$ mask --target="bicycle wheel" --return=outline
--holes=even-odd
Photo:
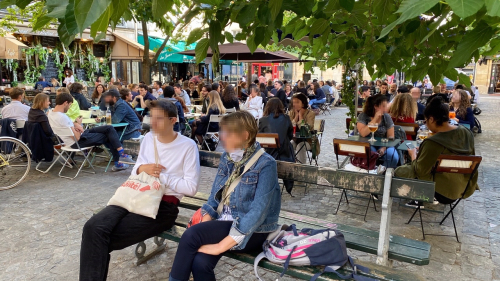
[[[0,190],[4,190],[12,188],[18,185],[26,177],[29,172],[31,164],[31,158],[30,151],[24,143],[16,139],[12,138],[0,137]]]

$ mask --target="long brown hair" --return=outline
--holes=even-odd
[[[370,117],[374,117],[375,115],[375,106],[380,106],[383,102],[387,102],[387,97],[386,99],[385,95],[374,95],[376,96],[371,96],[366,99],[363,109],[363,113]]]
[[[238,98],[234,90],[234,88],[232,85],[228,85],[224,90],[222,94],[222,98],[224,102],[230,102],[234,100],[237,100]]]
[[[389,113],[393,118],[406,117],[410,117],[414,119],[416,118],[417,110],[417,105],[410,94],[406,93],[402,93],[398,95],[397,94],[393,101],[390,108]]]
[[[49,97],[47,94],[43,93],[40,93],[36,95],[33,101],[33,103],[32,108],[35,109],[44,110],[45,103]]]
[[[279,98],[275,97],[269,99],[264,109],[263,116],[268,116],[271,114],[275,115],[272,117],[277,118],[280,116],[280,115],[285,113],[285,112],[283,104]]]
[[[461,89],[456,89],[458,90],[454,90],[460,95],[460,100],[458,108],[455,107],[453,102],[450,102],[450,106],[453,106],[455,111],[457,115],[464,119],[464,117],[465,119],[467,114],[467,110],[470,106],[470,103],[469,98],[466,91]]]
[[[103,89],[102,93],[101,94],[105,92],[106,91],[106,87],[102,84],[100,84],[96,86],[91,97],[93,99],[91,100],[97,99],[99,98],[99,94],[97,90],[98,87],[102,87]]]

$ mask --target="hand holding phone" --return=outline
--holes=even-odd
[[[412,150],[416,148],[411,142],[407,142],[409,143],[406,143],[407,147]]]

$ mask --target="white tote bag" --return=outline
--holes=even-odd
[[[123,183],[116,191],[113,197],[109,200],[108,205],[115,205],[127,209],[129,212],[141,215],[155,219],[159,208],[160,203],[164,194],[165,186],[161,183],[159,178],[151,176],[144,172],[137,175],[131,175],[126,182]],[[154,137],[155,164],[158,164],[159,159],[156,142],[156,137]]]

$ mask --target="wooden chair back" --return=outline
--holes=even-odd
[[[468,174],[473,174],[477,169],[482,160],[482,156],[469,155],[471,156],[459,155],[445,155],[443,154],[438,157],[438,159],[434,168],[434,173],[445,173]]]
[[[256,141],[260,144],[262,148],[278,148],[280,147],[279,136],[277,133],[258,133],[256,137]]]
[[[358,157],[367,158],[368,162],[370,155],[370,143],[368,142],[357,141],[342,139],[334,139],[333,142],[335,155],[337,160],[338,168],[340,168],[338,158],[339,155],[351,157]]]
[[[419,125],[414,123],[409,123],[395,122],[394,125],[400,126],[404,130],[406,134],[412,136],[413,139],[415,139],[417,135],[419,129]]]

